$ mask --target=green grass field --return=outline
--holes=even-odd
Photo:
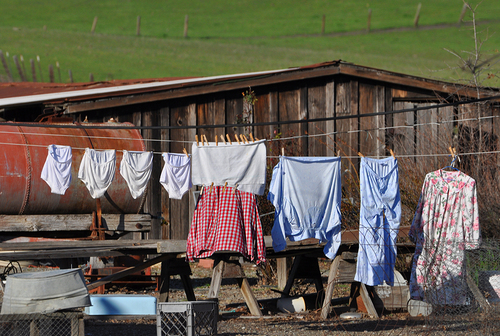
[[[457,58],[442,49],[447,48],[457,51],[472,50],[474,45],[469,26],[456,27],[463,1],[423,0],[418,29],[412,29],[418,1],[403,0],[395,1],[382,0],[370,2],[356,0],[332,1],[321,0],[307,1],[232,1],[228,0],[206,1],[64,1],[36,2],[23,0],[15,1],[0,0],[0,48],[8,57],[10,68],[14,72],[13,55],[23,55],[27,69],[30,60],[40,56],[44,80],[48,82],[48,65],[60,62],[62,82],[68,82],[68,70],[72,69],[74,81],[88,81],[91,72],[96,80],[182,76],[205,76],[284,68],[340,59],[358,64],[427,77],[452,80],[468,77],[465,73],[451,69],[457,65]],[[483,0],[477,11],[477,19],[483,22],[479,27],[483,39],[489,36],[483,46],[484,54],[495,54],[500,43],[500,3],[496,0]],[[187,13],[189,17],[188,39],[183,38],[184,18]],[[369,8],[372,12],[371,33],[365,33]],[[136,36],[136,17],[141,15],[141,36]],[[95,15],[98,19],[95,34],[90,33]],[[320,35],[323,14],[325,17],[325,35]],[[451,26],[429,29],[428,25],[448,24]],[[499,86],[495,78],[487,84]],[[0,76],[5,76],[4,68],[0,66]],[[400,30],[383,31],[392,28],[404,28]]]

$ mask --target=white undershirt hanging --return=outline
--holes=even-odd
[[[152,171],[153,156],[153,152],[131,151],[123,150],[123,157],[120,166],[120,173],[127,183],[132,196],[135,199],[141,196],[144,192],[150,179]]]
[[[176,199],[182,199],[182,196],[192,187],[191,178],[191,158],[184,154],[168,153],[163,153],[164,162],[164,166],[160,176],[160,182],[169,194],[169,198]]]
[[[194,185],[210,185],[235,187],[239,190],[260,195],[264,194],[266,178],[266,154],[265,139],[247,144],[222,144],[210,143],[206,146],[200,146],[194,143],[192,147],[192,181]]]
[[[90,193],[91,197],[95,199],[102,197],[111,184],[114,178],[116,163],[116,150],[97,150],[86,148],[79,170],[78,176],[86,186]]]
[[[72,161],[72,150],[70,146],[53,145],[48,146],[48,153],[47,158],[41,172],[41,178],[48,184],[51,189],[51,193],[62,195],[64,195],[70,184],[72,179],[71,173]]]

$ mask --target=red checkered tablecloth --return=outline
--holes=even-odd
[[[255,195],[251,193],[239,191],[229,187],[226,188],[220,186],[212,188],[211,193],[207,186],[203,192],[197,204],[187,241],[187,260],[192,261],[197,258],[206,258],[218,251],[232,251],[241,253],[245,258],[254,261],[258,264],[265,261],[265,248],[261,224]]]

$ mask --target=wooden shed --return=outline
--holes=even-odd
[[[409,162],[424,161],[429,170],[450,161],[445,155],[449,146],[458,145],[457,130],[467,128],[473,136],[478,131],[489,136],[488,149],[496,149],[500,130],[498,120],[499,110],[495,100],[486,100],[479,111],[464,101],[498,95],[497,90],[482,90],[478,93],[473,88],[366,67],[340,61],[333,61],[313,65],[280,70],[199,78],[189,78],[134,80],[78,84],[16,83],[0,84],[0,116],[7,120],[31,122],[41,115],[71,116],[75,121],[105,122],[112,118],[120,122],[130,122],[140,127],[147,149],[156,152],[182,152],[184,147],[189,153],[196,135],[205,134],[210,142],[216,135],[250,133],[261,139],[273,139],[273,146],[269,145],[269,156],[278,156],[282,147],[288,155],[324,156],[341,154],[345,158],[342,168],[356,167],[358,151],[367,156],[382,157],[389,155],[389,148]],[[191,192],[181,200],[170,200],[167,193],[158,182],[162,164],[161,155],[155,155],[154,168],[143,212],[153,215],[151,230],[144,238],[186,239],[195,203]],[[251,107],[245,102],[244,94],[255,93],[256,103]],[[243,109],[251,110],[247,121]],[[203,126],[220,125],[213,128]]]

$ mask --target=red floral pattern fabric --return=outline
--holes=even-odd
[[[426,175],[420,198],[410,231],[410,238],[417,244],[412,266],[410,285],[411,298],[424,301],[432,304],[447,305],[461,305],[466,303],[467,297],[467,290],[465,268],[465,250],[478,248],[481,241],[475,180],[461,171],[450,171],[438,170]]]

